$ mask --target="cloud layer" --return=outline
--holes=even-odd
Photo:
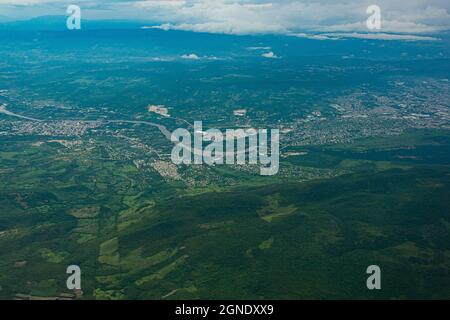
[[[330,0],[279,0],[271,2],[270,0],[107,0],[100,1],[86,0],[79,0],[75,2],[82,8],[83,19],[138,19],[165,30],[171,29],[234,34],[263,34],[272,33],[291,34],[314,33],[317,39],[327,39],[326,33],[343,33],[356,35],[369,32],[366,25],[367,15],[366,10],[369,5],[377,4],[381,9],[382,26],[378,36],[386,38],[386,33],[409,34],[435,33],[445,30],[450,30],[450,0],[345,0],[340,1]],[[15,18],[28,18],[41,15],[65,14],[65,7],[75,1],[58,0],[0,0],[0,16]]]

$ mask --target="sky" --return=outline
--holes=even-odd
[[[373,33],[367,36],[383,38],[392,37],[400,39],[405,37],[428,38],[427,34],[435,34],[450,29],[450,0],[272,0],[103,0],[99,1],[87,0],[0,0],[0,20],[14,20],[51,15],[65,15],[67,6],[73,3],[81,7],[82,19],[111,19],[140,20],[151,26],[167,30],[173,29],[201,32],[236,34],[289,34],[301,37],[311,37],[311,33],[321,35],[315,36],[318,40],[331,38],[335,36],[348,36],[365,37],[367,33]],[[366,21],[369,15],[366,11],[370,5],[378,5],[381,10],[381,29],[374,31],[367,28]]]

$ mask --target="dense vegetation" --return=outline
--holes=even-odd
[[[51,143],[41,146],[38,152],[30,140],[2,138],[1,162],[0,227],[0,297],[10,298],[19,293],[37,296],[57,296],[67,291],[65,268],[72,263],[80,265],[83,272],[83,297],[159,299],[205,298],[449,298],[450,212],[450,170],[448,166],[450,141],[449,133],[420,131],[389,138],[359,141],[351,145],[323,147],[305,156],[304,164],[335,168],[341,166],[352,169],[350,173],[333,178],[304,182],[292,182],[250,187],[242,185],[219,191],[191,192],[165,184],[158,185],[156,176],[144,179],[132,165],[119,162],[98,162],[68,154],[57,154],[62,147]],[[365,287],[365,268],[373,263],[382,267],[382,291],[372,292]],[[294,158],[288,161],[302,163],[302,159]]]

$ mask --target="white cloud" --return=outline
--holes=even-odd
[[[185,30],[189,31],[237,34],[273,33],[347,32],[368,32],[366,22],[368,15],[365,10],[373,1],[350,0],[339,2],[328,0],[317,1],[291,0],[278,1],[277,3],[246,3],[249,1],[236,1],[218,0],[212,1],[199,0],[190,2],[174,12],[168,22],[160,26],[166,30]],[[403,33],[408,34],[431,33],[450,29],[450,17],[448,10],[450,3],[438,0],[412,0],[405,3],[406,1],[378,0],[382,13],[382,33]],[[326,37],[315,36],[316,39],[326,39]]]
[[[150,0],[145,1],[135,1],[133,5],[138,8],[142,8],[149,9],[147,8],[156,9],[159,7],[181,7],[186,4],[186,1],[182,0]]]
[[[382,20],[382,29],[371,31],[374,33],[380,32],[389,33],[389,32],[396,33],[411,33],[409,34],[431,33],[443,30],[444,28],[438,26],[434,26],[426,25],[421,23],[417,23],[402,21]],[[324,26],[318,27],[314,29],[314,31],[329,32],[348,32],[352,31],[367,32],[369,31],[366,26],[366,21],[361,22]]]
[[[285,33],[288,31],[280,26],[270,26],[253,22],[247,22],[231,23],[223,21],[219,22],[191,23],[187,23],[175,24],[167,23],[155,26],[149,27],[165,30],[178,30],[199,32],[214,33],[219,33],[240,35],[251,34],[278,34]],[[149,28],[148,26],[143,28]]]
[[[401,34],[374,33],[332,33],[322,35],[331,39],[354,38],[360,39],[381,40],[392,40],[413,41],[434,41],[438,40],[437,38],[428,36],[409,35]]]
[[[361,33],[355,32],[343,33],[335,32],[333,33],[307,34],[308,33],[294,33],[290,35],[292,36],[316,40],[341,40],[351,38],[359,39],[378,40],[388,40],[411,41],[435,41],[440,39],[431,36],[417,35],[402,34],[382,33],[381,32],[375,33]]]
[[[30,5],[35,5],[39,4],[55,2],[54,0],[0,0],[0,5],[21,5],[25,6]]]
[[[333,32],[350,33],[354,32],[363,33],[369,32],[366,26],[367,15],[366,10],[369,5],[374,4],[372,0],[279,0],[275,1],[267,0],[101,0],[77,0],[82,9],[83,17],[87,19],[101,18],[140,19],[165,30],[185,30],[190,31],[235,34],[262,34],[266,33],[277,34],[312,34],[312,38],[326,40],[326,36],[316,34]],[[450,0],[377,0],[376,4],[381,7],[382,29],[378,32],[412,35],[450,30]],[[0,0],[0,15],[24,16],[38,13],[42,15],[58,12],[65,15],[64,7],[71,1],[67,0]],[[21,8],[13,7],[20,4]]]
[[[243,4],[244,7],[249,8],[270,8],[274,5],[271,3],[264,3],[258,4],[252,3],[254,4]]]
[[[260,46],[256,47],[248,47],[245,49],[252,51],[266,50],[270,50],[273,48],[269,47]]]
[[[182,59],[193,60],[200,60],[200,57],[197,55],[193,53],[189,54],[185,54],[181,56]]]
[[[278,59],[279,57],[273,52],[269,52],[261,54],[261,56],[266,58],[273,59]]]
[[[316,40],[337,40],[337,38],[331,37],[324,34],[317,34],[299,33],[293,33],[290,35],[295,36],[300,38],[304,38]]]
[[[181,56],[182,59],[189,60],[208,60],[212,61],[225,60],[224,58],[220,58],[215,56],[198,56],[197,54],[193,53],[189,54],[185,54]]]

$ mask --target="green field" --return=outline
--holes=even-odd
[[[399,136],[373,139],[342,146],[305,147],[307,154],[283,158],[282,166],[304,170],[319,168],[334,173],[329,177],[317,176],[304,181],[303,177],[265,180],[225,167],[204,169],[236,178],[240,183],[212,184],[207,188],[164,180],[156,171],[141,172],[131,162],[96,160],[99,146],[82,153],[70,151],[56,144],[33,145],[38,137],[27,140],[3,139],[0,155],[0,298],[12,298],[19,294],[37,297],[53,297],[69,292],[65,286],[67,265],[75,264],[82,268],[83,298],[114,299],[293,299],[382,298],[395,299],[450,298],[450,292],[450,135],[446,132],[412,131]],[[365,287],[366,267],[374,263],[382,268],[382,291],[370,291]]]

